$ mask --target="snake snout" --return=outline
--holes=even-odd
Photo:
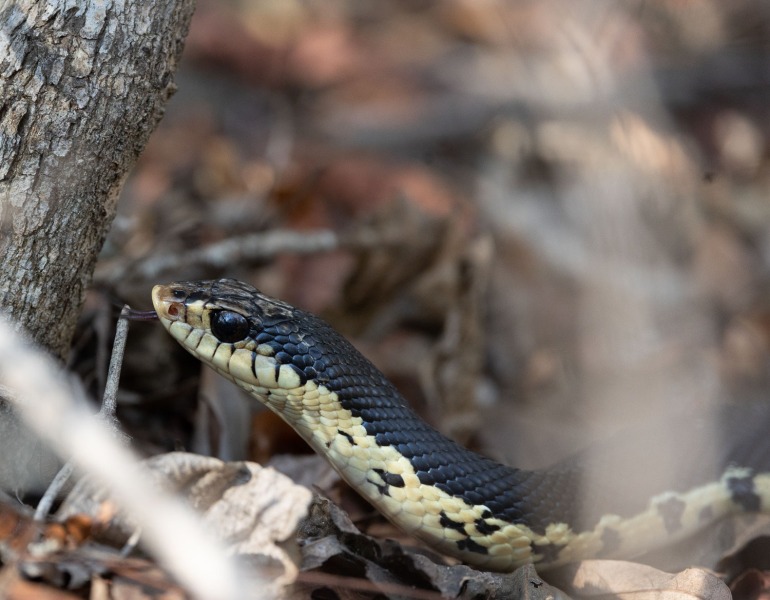
[[[152,301],[154,308],[162,322],[167,323],[185,320],[186,307],[183,300],[180,296],[179,290],[167,285],[155,285],[152,291]]]

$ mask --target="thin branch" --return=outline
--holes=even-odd
[[[124,305],[122,309],[117,323],[115,336],[104,394],[103,393],[102,404],[99,414],[107,423],[114,423],[117,405],[116,399],[119,383],[122,364],[124,355],[129,323],[126,317],[130,312],[130,306]]]
[[[144,281],[157,281],[163,274],[181,270],[188,271],[194,267],[219,270],[226,269],[234,265],[267,259],[286,252],[310,254],[332,250],[340,246],[340,240],[335,232],[328,230],[306,232],[287,230],[274,230],[232,238],[200,248],[179,253],[163,253],[155,254],[143,259],[141,263],[108,263],[98,269],[95,278],[99,283],[113,284],[128,277],[134,277]]]
[[[34,520],[41,522],[49,515],[55,501],[69,480],[72,474],[74,469],[71,462],[67,462],[59,471],[54,478],[39,501],[34,514]]]
[[[117,401],[116,399],[124,354],[129,324],[127,318],[132,312],[129,306],[125,305],[122,310],[117,324],[105,389],[99,415],[118,439],[122,436],[119,424],[116,418]],[[34,516],[34,520],[41,521],[48,516],[54,503],[66,485],[73,471],[73,466],[71,462],[67,462],[57,474],[38,503]]]

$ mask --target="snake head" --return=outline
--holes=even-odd
[[[263,294],[248,284],[228,279],[185,282],[156,286],[152,293],[153,304],[162,324],[186,350],[249,393],[292,425],[312,446],[320,451],[339,441],[368,435],[363,424],[403,414],[408,410],[392,384],[346,340],[322,319]]]
[[[313,365],[321,352],[312,351],[307,332],[300,331],[300,323],[307,318],[306,314],[283,302],[270,298],[248,284],[230,279],[181,282],[155,286],[152,292],[152,302],[161,322],[173,337],[189,352],[262,400],[270,393],[280,390],[287,393],[304,386],[308,379],[317,375]]]

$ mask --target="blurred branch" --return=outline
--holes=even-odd
[[[95,279],[98,284],[113,284],[129,277],[145,281],[157,281],[163,274],[182,271],[187,272],[195,268],[206,269],[225,270],[239,264],[268,259],[285,252],[312,254],[332,250],[340,246],[337,234],[328,230],[305,232],[285,230],[276,230],[230,238],[201,248],[181,253],[158,253],[145,258],[140,262],[103,262],[96,272]]]
[[[109,428],[90,413],[82,390],[56,366],[54,362],[15,333],[7,318],[0,319],[0,387],[31,428],[44,439],[63,457],[70,459],[75,467],[102,485],[141,528],[147,546],[184,586],[199,598],[226,599],[246,597],[245,587],[234,563],[226,557],[224,548],[202,530],[199,520],[186,507],[169,495],[152,486],[149,478],[135,456],[117,440]]]
[[[280,229],[234,237],[193,250],[177,253],[159,252],[137,261],[127,262],[120,259],[100,262],[95,274],[95,283],[110,285],[129,278],[145,281],[157,281],[164,275],[171,273],[183,273],[185,277],[194,278],[190,271],[227,271],[236,266],[267,260],[284,253],[303,254],[310,255],[342,248],[367,248],[401,243],[404,232],[395,228],[383,231],[368,227],[361,227],[348,234],[341,235],[331,230],[300,231]]]

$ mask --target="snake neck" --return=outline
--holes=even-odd
[[[544,482],[548,475],[511,468],[470,451],[441,434],[418,416],[384,375],[343,338],[324,323],[309,316],[303,320],[312,337],[333,348],[321,348],[313,365],[314,376],[292,390],[248,390],[284,419],[320,454],[325,457],[347,482],[398,526],[448,553],[462,556],[478,565],[480,556],[490,550],[474,540],[482,534],[486,536],[511,525],[521,526],[529,537],[544,536],[555,512],[541,509],[555,502]],[[525,550],[513,548],[514,553],[521,551],[520,562],[531,560],[528,541]],[[345,356],[345,362],[323,362],[323,357]],[[501,563],[497,568],[505,568],[513,563]],[[508,534],[504,541],[510,549]]]

